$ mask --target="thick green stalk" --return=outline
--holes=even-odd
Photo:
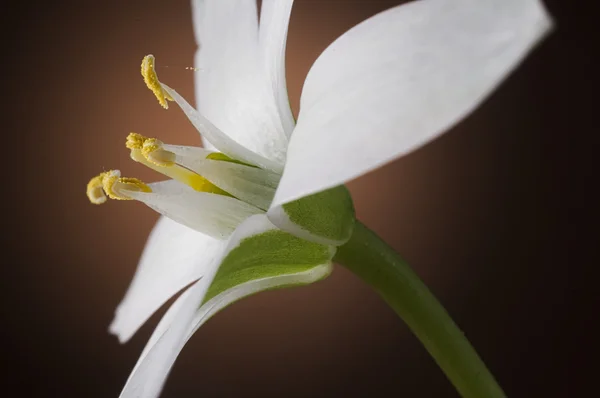
[[[443,307],[424,284],[399,255],[376,235],[362,224],[357,222],[351,239],[344,245],[339,248],[334,261],[346,267],[375,289],[382,297],[407,324],[432,356],[463,398],[498,398],[506,396],[464,335]]]

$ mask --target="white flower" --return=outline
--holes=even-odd
[[[182,347],[199,326],[218,310],[246,295],[277,286],[310,283],[329,274],[335,247],[347,239],[343,231],[330,237],[298,223],[284,207],[288,203],[345,183],[429,142],[466,116],[490,94],[550,28],[550,20],[539,0],[420,0],[389,9],[359,24],[341,36],[322,53],[309,72],[302,93],[299,118],[295,124],[289,105],[284,70],[285,45],[292,0],[263,0],[259,27],[254,0],[193,0],[193,23],[200,48],[196,56],[197,78],[196,85],[197,111],[172,89],[159,82],[154,72],[154,57],[145,58],[141,72],[163,106],[173,99],[202,135],[209,149],[173,146],[132,133],[127,141],[133,158],[173,179],[147,185],[138,180],[122,178],[117,171],[103,173],[88,184],[88,195],[94,203],[102,203],[107,197],[140,200],[166,216],[160,219],[151,234],[131,286],[118,309],[110,330],[124,342],[169,298],[190,284],[160,321],[121,394],[125,397],[154,397],[159,394],[170,369]],[[311,253],[302,264],[285,264],[270,274],[268,268],[285,262],[288,252],[278,253],[274,242],[284,242],[286,248]],[[269,256],[244,245],[268,237]],[[245,275],[253,261],[267,268]]]

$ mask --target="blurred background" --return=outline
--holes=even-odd
[[[138,202],[110,202],[99,208],[88,203],[85,193],[86,181],[103,169],[116,168],[150,182],[160,177],[130,160],[123,140],[130,130],[188,146],[198,144],[197,133],[177,108],[164,112],[143,83],[138,70],[142,56],[151,53],[158,57],[160,78],[188,98],[193,98],[193,56],[195,49],[188,1],[9,2],[2,12],[3,39],[2,70],[5,104],[2,108],[4,152],[3,190],[2,329],[3,396],[116,397],[165,308],[153,317],[127,345],[121,345],[106,329],[130,281],[146,238],[158,215]],[[466,334],[510,397],[575,397],[591,385],[591,326],[597,315],[592,271],[597,267],[598,236],[591,217],[592,193],[583,189],[598,180],[584,175],[597,169],[594,156],[582,153],[597,130],[591,119],[596,111],[598,75],[590,54],[595,43],[591,14],[566,2],[546,2],[559,27],[478,111],[440,138],[417,151],[349,184],[359,218],[402,254],[436,294]],[[220,313],[199,330],[178,359],[164,391],[163,397],[336,397],[357,396],[456,397],[452,387],[410,331],[369,287],[339,266],[328,279],[308,287],[262,293],[239,302]],[[287,53],[288,84],[292,104],[296,113],[303,79],[319,53],[347,28],[401,1],[298,0],[292,12]]]

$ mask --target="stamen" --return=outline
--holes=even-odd
[[[126,147],[130,149],[139,149],[144,157],[150,162],[158,166],[167,167],[175,165],[175,154],[169,151],[163,149],[163,142],[155,138],[148,138],[133,132],[128,135],[126,143]]]
[[[148,138],[139,134],[132,132],[127,136],[126,141],[126,147],[130,149],[141,149],[143,145],[144,141]]]
[[[164,166],[166,167],[174,165],[175,161],[175,154],[172,153],[163,149],[163,144],[160,140],[156,139],[150,139],[146,141],[145,140],[142,150],[143,155],[150,161],[160,166]]]
[[[91,179],[87,186],[87,195],[90,201],[94,204],[101,204],[106,202],[107,196],[112,199],[121,200],[133,200],[124,192],[128,191],[145,192],[149,193],[152,192],[151,188],[140,180],[135,178],[121,177],[119,170],[112,170],[110,171],[101,173],[97,176]]]
[[[154,93],[160,104],[163,108],[168,109],[168,105],[167,100],[172,101],[174,100],[163,88],[157,76],[154,65],[155,65],[155,57],[152,55],[148,55],[143,58],[141,66],[141,73],[148,88]]]
[[[175,154],[177,165],[200,175],[235,197],[250,204],[262,209],[268,209],[278,185],[281,175],[236,161],[221,153],[206,153],[199,153],[188,147],[165,145],[164,148]]]
[[[106,202],[107,198],[103,190],[102,185],[103,177],[105,173],[101,173],[101,174],[93,178],[88,182],[87,187],[86,193],[91,203],[96,204],[102,204]]]
[[[180,165],[175,163],[176,155],[171,151],[164,149],[163,144],[160,140],[153,138],[149,138],[133,132],[128,135],[126,143],[126,147],[131,150],[131,158],[135,161],[141,163],[150,168],[158,172],[189,186],[195,190],[201,192],[213,193],[228,196],[232,196],[200,175]]]

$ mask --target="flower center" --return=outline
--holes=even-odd
[[[223,225],[229,225],[232,220],[241,220],[250,215],[266,211],[271,203],[281,176],[278,165],[247,151],[222,133],[205,119],[200,125],[204,131],[231,153],[235,159],[221,152],[215,152],[199,147],[169,145],[156,138],[149,138],[133,132],[128,135],[126,142],[132,159],[170,178],[166,181],[146,185],[138,179],[121,177],[120,172],[116,170],[104,172],[91,179],[87,187],[87,196],[93,204],[103,204],[107,198],[122,200],[139,200],[159,212],[200,231],[204,231],[217,224],[209,212],[215,211]],[[155,69],[155,59],[151,54],[142,60],[141,73],[147,86],[154,94],[163,108],[168,108],[168,101],[176,101],[199,131],[197,124],[201,117],[194,114],[193,108],[174,91],[159,81]],[[210,224],[199,223],[202,218]]]

